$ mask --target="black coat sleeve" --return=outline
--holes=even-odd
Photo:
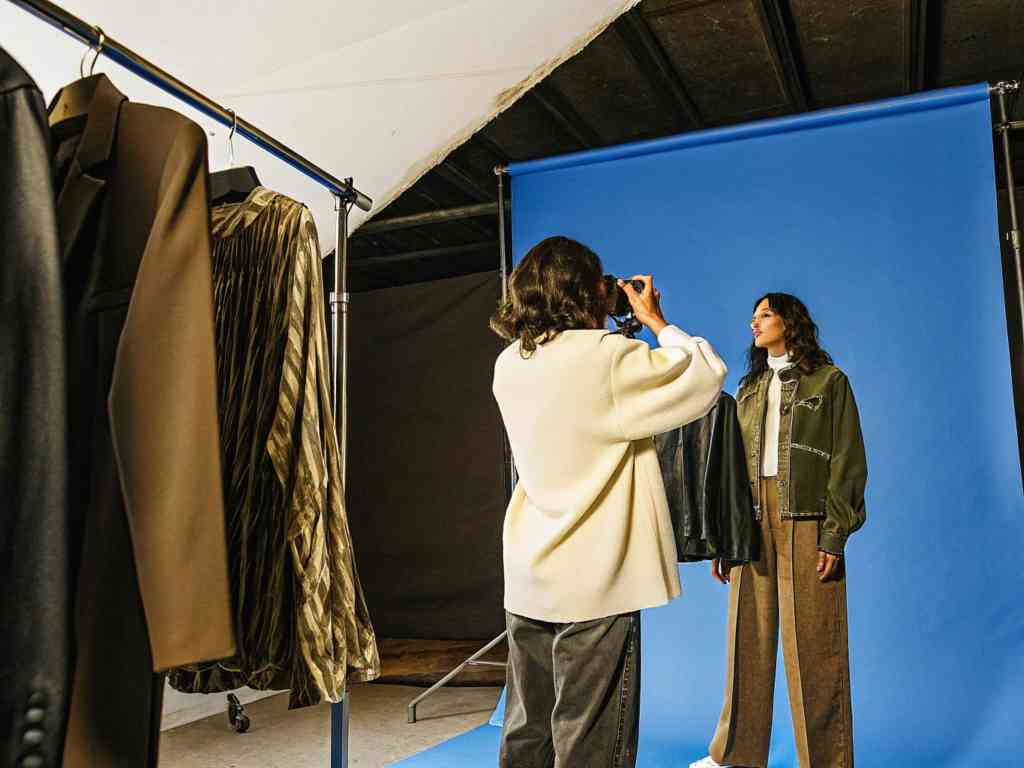
[[[0,435],[0,611],[0,764],[13,766],[29,755],[41,756],[43,765],[59,765],[63,748],[69,656],[69,620],[67,554],[65,333],[60,257],[51,173],[48,124],[41,94],[13,60],[0,48],[0,250]]]
[[[712,461],[718,466],[717,481],[714,488],[718,496],[715,508],[719,517],[719,538],[718,557],[736,563],[756,561],[759,557],[760,544],[759,529],[756,523],[742,437],[737,417],[736,402],[729,394],[722,394],[717,410],[716,434],[720,438],[713,443]]]

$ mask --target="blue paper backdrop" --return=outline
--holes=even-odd
[[[996,223],[990,110],[986,86],[973,86],[916,97],[513,166],[513,253],[517,260],[542,237],[561,233],[589,244],[615,274],[653,273],[669,320],[712,341],[731,369],[726,389],[734,393],[744,366],[753,301],[766,291],[788,291],[803,298],[820,326],[824,345],[850,377],[860,407],[869,463],[868,522],[848,545],[849,617],[857,766],[1018,766],[1023,764],[1024,616],[1020,559],[1024,551],[1024,511],[1015,436]],[[682,598],[644,615],[641,766],[677,766],[704,755],[720,710],[725,662],[726,589],[712,581],[707,565],[686,565]],[[771,765],[796,766],[784,676],[779,668]]]

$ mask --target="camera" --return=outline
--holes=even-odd
[[[618,285],[618,278],[612,275],[604,275],[603,280],[605,285],[606,303],[606,309],[608,314],[616,324],[617,330],[612,333],[619,333],[633,339],[643,326],[633,315],[627,294]],[[643,291],[645,286],[641,280],[627,280],[623,277],[623,281],[629,284],[639,293]]]

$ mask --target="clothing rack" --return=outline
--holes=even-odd
[[[128,70],[244,137],[326,188],[334,196],[337,221],[333,290],[329,296],[333,334],[331,354],[332,402],[339,434],[342,500],[344,504],[347,439],[347,389],[348,297],[346,280],[348,243],[348,215],[353,204],[366,212],[372,208],[372,199],[355,188],[351,178],[340,180],[249,122],[183,82],[104,33],[101,28],[89,24],[48,0],[9,0],[14,4],[94,49],[97,56],[105,55]],[[349,698],[347,692],[341,702],[332,706],[331,721],[331,768],[348,768]]]

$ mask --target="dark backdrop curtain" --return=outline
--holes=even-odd
[[[505,443],[500,416],[491,392],[493,365],[504,344],[487,326],[500,294],[500,277],[495,271],[352,294],[350,302],[348,479],[347,508],[359,571],[375,632],[382,638],[490,639],[504,630],[501,548],[501,529],[506,501]]]

